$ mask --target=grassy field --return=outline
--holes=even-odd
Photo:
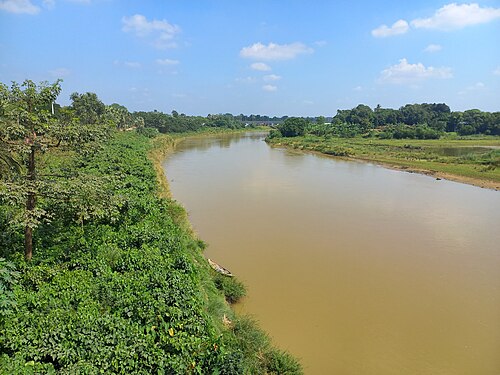
[[[437,140],[421,140],[407,139],[399,140],[355,137],[354,138],[321,137],[310,135],[300,137],[287,138],[283,137],[267,139],[271,145],[318,152],[324,154],[373,162],[389,167],[426,174],[489,188],[500,189],[500,137],[474,137],[462,138],[451,136]]]

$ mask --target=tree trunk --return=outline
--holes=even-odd
[[[29,223],[29,219],[32,215],[32,211],[35,209],[36,201],[36,196],[33,185],[29,187],[33,190],[28,193],[26,206],[28,221],[25,228],[25,258],[27,261],[31,260],[33,251],[33,229]],[[35,169],[35,147],[32,145],[31,150],[29,157],[28,170],[28,178],[33,184],[36,178]]]

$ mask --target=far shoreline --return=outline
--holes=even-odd
[[[289,145],[280,143],[272,143],[266,142],[272,147],[274,147],[297,151],[297,152],[308,153],[340,160],[352,161],[357,162],[370,163],[384,168],[402,172],[415,173],[444,180],[460,183],[491,190],[500,191],[500,182],[453,174],[450,173],[421,168],[410,167],[400,164],[384,162],[376,159],[367,158],[352,156],[337,156],[306,148],[295,148]]]

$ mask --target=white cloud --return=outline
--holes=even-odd
[[[179,26],[168,23],[166,20],[154,20],[148,21],[146,17],[139,14],[137,14],[130,17],[122,17],[122,23],[123,25],[122,30],[125,32],[130,32],[139,37],[144,37],[153,36],[153,45],[158,48],[169,48],[177,46],[173,40],[176,34],[180,32]]]
[[[71,73],[69,69],[62,67],[61,68],[57,68],[50,71],[48,72],[52,75],[51,76],[58,78],[62,78],[67,76]]]
[[[257,62],[250,65],[250,66],[253,70],[264,71],[270,71],[271,69],[272,68],[268,65],[262,62]]]
[[[321,40],[322,41],[318,41],[314,42],[315,45],[319,47],[323,47],[327,45],[328,43],[327,41]]]
[[[0,2],[0,9],[10,13],[25,14],[29,14],[33,15],[39,13],[40,9],[39,7],[35,5],[29,0],[4,0]]]
[[[465,95],[471,92],[475,92],[476,91],[481,90],[486,87],[484,83],[482,82],[478,82],[473,85],[467,87],[463,90],[460,91],[456,94],[461,95]]]
[[[447,31],[461,28],[472,25],[486,23],[494,20],[500,18],[500,8],[481,8],[477,3],[463,4],[452,3],[444,6],[437,10],[434,15],[428,18],[421,18],[411,21],[412,27],[421,28],[445,30]]]
[[[496,75],[500,76],[500,66],[498,66],[493,72],[494,75]]]
[[[247,47],[242,48],[240,52],[240,57],[262,60],[287,60],[292,59],[301,54],[313,53],[313,49],[299,42],[281,45],[273,43],[269,43],[267,46],[259,42]]]
[[[363,87],[361,86],[357,86],[353,88],[354,91],[358,91],[358,92],[363,90]]]
[[[432,78],[439,79],[446,79],[452,77],[452,72],[450,67],[444,67],[436,68],[431,66],[426,68],[422,63],[411,64],[404,58],[399,61],[399,63],[383,70],[379,79],[379,82],[385,83],[402,84],[410,84]]]
[[[55,5],[55,0],[43,0],[43,6],[49,9],[52,9]]]
[[[429,44],[424,50],[424,52],[432,53],[437,52],[442,50],[442,46],[437,44]]]
[[[264,81],[276,81],[281,79],[282,77],[278,75],[272,74],[268,75],[266,75],[263,77]]]
[[[397,21],[390,27],[384,24],[375,29],[371,32],[374,37],[385,37],[403,34],[407,32],[409,30],[409,26],[407,21],[401,19]]]
[[[262,86],[262,88],[264,91],[272,92],[277,91],[277,86],[271,85],[266,85]]]
[[[166,58],[167,59],[157,59],[156,62],[157,64],[162,65],[178,65],[180,62],[177,60],[170,59]]]
[[[131,62],[127,61],[123,63],[124,65],[125,66],[131,68],[140,68],[141,66],[142,65],[138,62]]]
[[[236,82],[241,83],[251,83],[255,82],[255,78],[253,77],[248,76],[246,77],[240,77],[235,79]]]

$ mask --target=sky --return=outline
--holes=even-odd
[[[124,104],[130,111],[155,110],[169,113],[173,110],[190,115],[203,115],[219,113],[303,116],[334,116],[338,109],[348,109],[360,104],[397,108],[409,103],[447,103],[455,112],[475,108],[487,111],[500,111],[500,0],[487,0],[475,2],[366,0],[361,1],[283,0],[263,0],[245,1],[223,0],[0,0],[0,83],[30,79],[36,82],[63,79],[59,103],[68,106],[70,93],[95,92],[105,104]]]

